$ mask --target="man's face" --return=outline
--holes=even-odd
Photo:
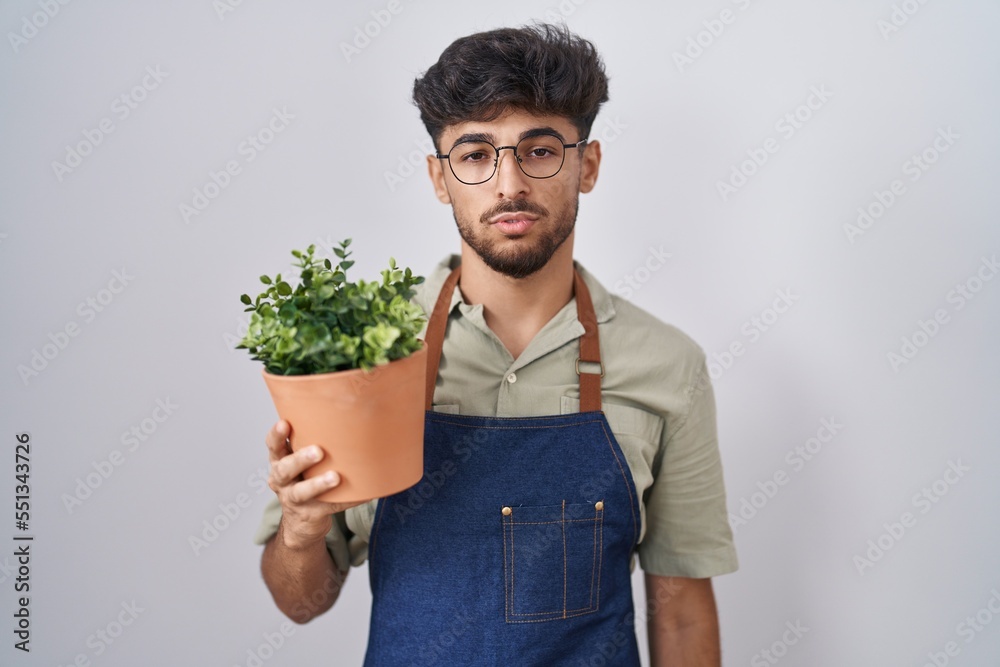
[[[514,278],[523,278],[541,269],[574,230],[580,192],[590,192],[596,179],[600,148],[595,141],[585,148],[567,148],[562,169],[552,178],[538,179],[530,177],[520,169],[511,149],[501,150],[496,172],[489,181],[476,185],[467,185],[457,180],[445,160],[432,157],[429,161],[430,174],[440,201],[452,204],[454,217],[461,237],[492,270]],[[498,147],[516,145],[525,135],[542,130],[554,130],[565,144],[579,141],[578,131],[568,119],[558,116],[536,116],[520,110],[513,110],[491,122],[471,121],[448,126],[440,138],[440,152],[445,155],[457,144],[476,134]],[[529,140],[521,145],[522,154],[531,147]]]

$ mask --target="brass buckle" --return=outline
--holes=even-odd
[[[605,372],[604,371],[603,361],[597,362],[588,361],[584,363],[599,363],[600,367],[600,377],[604,377]],[[580,371],[579,365],[582,359],[578,358],[575,365],[576,373],[579,377]],[[592,372],[588,374],[593,374]]]

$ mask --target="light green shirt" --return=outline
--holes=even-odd
[[[721,462],[718,447],[714,398],[703,350],[687,335],[604,288],[579,262],[574,262],[591,293],[598,324],[601,353],[606,375],[602,378],[602,408],[629,465],[640,501],[641,526],[638,554],[642,570],[656,575],[704,578],[736,571],[738,563],[727,513]],[[576,299],[571,299],[533,338],[516,360],[485,322],[482,304],[467,304],[456,286],[451,303],[451,323],[445,339],[433,407],[435,411],[478,416],[531,417],[579,412],[579,386],[575,366],[583,327],[576,316]],[[338,515],[326,540],[335,562],[342,570],[364,562],[377,500]],[[429,315],[449,271],[461,261],[455,253],[441,261],[416,289],[414,300]],[[254,542],[264,544],[276,531],[282,512],[276,497],[266,507]]]

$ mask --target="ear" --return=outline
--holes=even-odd
[[[435,191],[437,198],[444,204],[450,204],[451,200],[445,178],[443,160],[438,158],[432,154],[428,154],[427,159],[428,173]]]
[[[587,143],[583,151],[581,168],[580,193],[589,193],[594,187],[597,180],[601,158],[601,146],[599,140],[594,140]]]

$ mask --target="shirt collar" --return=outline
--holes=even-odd
[[[450,272],[461,263],[461,255],[452,253],[439,262],[425,279],[424,286],[427,315],[429,317],[442,287]],[[588,287],[598,323],[602,323],[614,316],[615,312],[611,296],[599,281],[575,259],[574,265]],[[482,304],[470,304],[465,302],[457,285],[452,295],[448,310],[450,314],[457,304],[462,315],[478,320],[482,320]],[[575,303],[575,297],[570,301]]]

